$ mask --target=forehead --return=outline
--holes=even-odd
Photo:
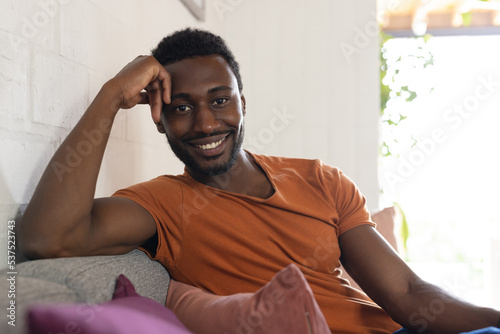
[[[237,82],[233,72],[223,57],[219,56],[205,56],[203,57],[198,57],[185,59],[168,65],[164,68],[170,73],[172,82],[172,92],[189,91],[199,88],[212,88],[206,86],[214,86],[225,85],[237,88]]]

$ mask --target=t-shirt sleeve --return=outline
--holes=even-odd
[[[159,177],[150,181],[141,183],[117,191],[111,196],[126,198],[137,203],[147,210],[155,220],[157,231],[157,245],[156,250],[148,249],[141,247],[138,248],[145,251],[151,259],[156,260],[170,268],[174,266],[180,256],[183,232],[182,225],[181,202],[182,204],[182,190],[178,182],[163,177]]]
[[[366,206],[366,200],[352,180],[341,171],[336,168],[323,165],[331,182],[327,182],[333,203],[338,215],[338,220],[337,224],[339,236],[352,228],[362,225],[376,226],[371,220],[370,214]]]

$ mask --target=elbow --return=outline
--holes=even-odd
[[[26,259],[30,260],[47,259],[67,257],[72,257],[86,255],[82,251],[74,246],[77,243],[70,243],[63,241],[70,239],[69,236],[64,238],[49,238],[26,236],[27,237],[21,238],[18,246],[21,253]],[[74,245],[70,248],[69,244]]]
[[[18,249],[23,256],[27,259],[32,260],[53,258],[64,257],[64,251],[61,246],[61,243],[56,241],[49,235],[41,233],[31,226],[25,223],[24,218],[19,226],[18,233]]]
[[[19,250],[24,257],[30,260],[34,260],[43,259],[63,257],[64,256],[61,250],[54,247],[48,243],[37,240],[30,240],[30,238],[22,238],[19,244]]]

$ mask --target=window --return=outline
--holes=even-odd
[[[397,74],[410,73],[394,79],[393,87],[404,87],[399,94],[393,92],[387,104],[387,113],[382,120],[382,138],[390,145],[393,141],[392,151],[381,158],[380,178],[385,202],[398,202],[405,212],[409,227],[409,234],[406,257],[411,267],[422,277],[439,285],[462,298],[477,304],[500,308],[500,217],[498,213],[500,204],[500,67],[497,62],[500,57],[500,36],[462,36],[432,37],[427,43],[406,38],[395,38],[388,41],[385,45],[387,55],[405,54],[412,44],[417,53],[428,48],[434,59],[423,71],[412,72],[412,62],[425,61],[425,57],[402,57]]]

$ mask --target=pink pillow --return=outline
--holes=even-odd
[[[324,317],[303,274],[295,264],[291,264],[275,275],[271,281],[255,293],[243,293],[226,296],[217,296],[194,287],[174,281],[170,283],[166,306],[173,310],[186,327],[197,334],[230,333],[275,334],[279,333],[294,334],[331,334]]]
[[[119,275],[112,300],[106,303],[93,305],[79,304],[38,305],[30,308],[28,312],[28,322],[29,334],[66,333],[93,334],[137,334],[141,333],[156,334],[191,334],[169,309],[153,300],[136,294],[133,284],[123,275]]]

